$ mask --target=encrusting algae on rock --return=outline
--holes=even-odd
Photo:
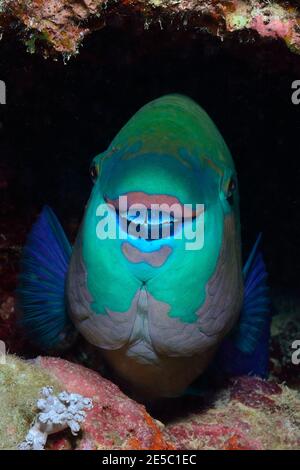
[[[105,379],[98,373],[79,365],[58,358],[40,357],[35,360],[28,362],[8,354],[6,364],[0,365],[0,449],[13,450],[20,448],[34,448],[29,431],[34,428],[36,423],[44,412],[46,407],[40,406],[41,392],[47,395],[50,388],[50,401],[56,402],[62,398],[62,418],[66,415],[65,411],[69,404],[64,401],[65,397],[71,398],[78,398],[79,394],[83,394],[85,398],[80,396],[79,401],[84,402],[84,420],[78,419],[76,412],[74,415],[76,423],[80,423],[81,432],[76,435],[78,428],[65,429],[66,425],[57,427],[56,431],[52,425],[54,421],[50,419],[47,434],[51,434],[48,438],[45,448],[51,450],[69,450],[73,449],[82,450],[158,450],[175,449],[174,445],[170,444],[164,433],[164,426],[149,415],[144,407],[124,395],[116,385]]]
[[[11,355],[7,355],[5,364],[0,364],[0,450],[11,450],[16,449],[19,443],[23,441],[37,413],[36,403],[40,395],[40,390],[44,387],[49,386],[53,387],[54,392],[58,393],[62,391],[58,381],[45,370]]]
[[[169,424],[166,428],[166,434],[178,449],[201,450],[293,450],[300,448],[300,397],[298,392],[283,385],[253,377],[240,377],[231,381],[228,388],[223,388],[216,396],[215,400],[208,407],[189,414]]]
[[[162,418],[165,425],[152,418],[144,407],[124,395],[116,385],[105,379],[98,373],[82,366],[57,358],[41,357],[29,363],[13,356],[7,356],[7,364],[0,366],[0,435],[1,449],[16,449],[25,438],[31,427],[35,422],[39,411],[36,405],[42,387],[53,386],[53,396],[66,389],[69,394],[81,393],[93,400],[93,408],[87,410],[85,418],[81,425],[81,433],[74,436],[69,428],[52,435],[47,440],[46,449],[57,450],[142,450],[195,450],[199,449],[236,450],[300,449],[300,399],[299,392],[284,385],[254,377],[241,377],[231,380],[228,386],[223,386],[206,405],[199,398],[192,412],[180,413],[180,417],[174,417],[170,420]],[[181,397],[181,412],[189,400]]]
[[[5,32],[17,27],[24,33],[20,35],[29,52],[42,51],[45,56],[61,54],[65,59],[77,54],[84,38],[114,21],[126,29],[126,18],[133,20],[133,24],[137,31],[142,27],[146,30],[159,25],[160,29],[172,30],[181,29],[185,31],[198,30],[209,33],[222,39],[229,36],[234,32],[245,31],[253,33],[253,37],[267,37],[284,41],[291,50],[299,54],[300,48],[300,36],[299,32],[300,14],[299,9],[292,0],[281,1],[277,0],[268,1],[260,0],[208,0],[204,1],[188,0],[133,0],[129,2],[125,0],[119,0],[112,2],[101,0],[78,1],[54,0],[8,0],[0,2],[0,27]],[[236,39],[240,41],[241,37],[237,35]]]

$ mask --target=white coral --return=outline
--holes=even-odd
[[[55,397],[52,387],[44,387],[41,391],[42,398],[37,401],[37,407],[40,411],[28,433],[24,441],[18,447],[19,450],[43,450],[46,443],[48,435],[56,433],[63,430],[69,426],[73,435],[76,435],[80,429],[80,425],[84,420],[86,416],[85,409],[89,410],[93,407],[91,399],[82,396],[74,393],[62,392]]]

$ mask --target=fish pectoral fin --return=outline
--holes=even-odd
[[[20,323],[34,343],[38,344],[44,350],[60,349],[68,346],[70,339],[74,337],[75,330],[67,314],[65,295],[65,282],[71,255],[72,249],[63,229],[54,213],[49,206],[45,206],[31,230],[29,234],[21,257],[20,272],[17,289],[18,302],[22,313]]]
[[[268,290],[266,268],[260,248],[261,238],[260,234],[251,252],[243,271],[245,287],[244,290],[244,301],[239,322],[229,336],[224,339],[222,344],[218,352],[215,363],[219,369],[224,371],[226,375],[234,376],[241,375],[255,375],[263,377],[267,377],[268,373],[270,329],[271,318],[270,309],[270,300]]]
[[[235,344],[241,351],[247,354],[253,353],[259,344],[263,335],[266,330],[270,331],[270,304],[269,289],[267,281],[268,276],[262,253],[260,248],[261,242],[261,235],[260,233],[243,270],[244,276],[244,301],[237,330],[235,336]]]

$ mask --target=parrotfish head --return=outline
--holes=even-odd
[[[220,340],[233,325],[236,320],[241,301],[241,280],[239,206],[236,172],[230,153],[221,135],[205,111],[190,99],[179,95],[169,95],[151,102],[139,110],[120,131],[105,152],[95,157],[90,168],[94,183],[74,253],[77,274],[84,271],[84,301],[90,312],[89,318],[73,314],[84,335],[93,343],[105,349],[117,349],[129,344],[128,354],[144,362],[155,360],[156,355],[183,356],[199,354],[209,345]],[[136,347],[142,342],[147,343],[148,353]],[[176,344],[171,340],[178,333]]]

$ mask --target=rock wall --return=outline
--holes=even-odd
[[[284,41],[291,50],[300,53],[300,10],[294,1],[268,0],[112,0],[1,0],[0,5],[0,26],[3,32],[17,34],[26,45],[30,52],[41,51],[45,56],[61,54],[66,58],[77,53],[85,36],[103,28],[108,24],[114,23],[120,28],[150,29],[157,26],[170,32],[178,30],[188,30],[198,32],[207,31],[221,40],[235,32],[249,32],[251,38],[270,38]],[[237,34],[236,40],[249,40],[248,34],[245,39]]]

